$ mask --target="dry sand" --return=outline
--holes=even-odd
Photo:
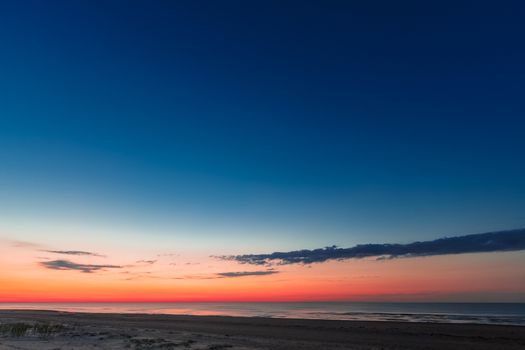
[[[525,349],[525,327],[484,325],[340,321],[251,318],[206,316],[149,315],[139,314],[104,314],[70,313],[47,311],[12,311],[0,310],[0,349],[84,350],[91,349],[197,349],[218,350],[222,349],[241,350],[266,349],[286,350],[293,349],[406,349],[485,350],[492,349],[502,350]]]

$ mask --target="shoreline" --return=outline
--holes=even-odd
[[[525,324],[506,324],[470,322],[450,322],[418,321],[379,320],[358,320],[311,318],[289,317],[246,316],[202,314],[199,315],[182,313],[178,314],[155,312],[156,313],[138,312],[100,312],[78,311],[68,311],[49,309],[4,309],[0,308],[0,321],[4,313],[13,313],[11,314],[24,313],[49,314],[49,316],[56,314],[77,315],[75,316],[83,315],[87,316],[92,315],[125,316],[129,315],[149,317],[164,316],[176,318],[218,318],[248,320],[254,319],[267,320],[280,320],[326,322],[375,323],[408,324],[424,324],[447,325],[462,325],[485,326],[520,327],[525,329]],[[379,314],[389,315],[390,314],[395,315],[399,313],[392,313],[384,312]],[[501,317],[497,315],[479,315],[484,316]]]
[[[17,303],[0,303],[0,310],[39,310],[60,311],[76,313],[153,314],[182,315],[240,317],[258,317],[296,319],[355,321],[431,323],[477,324],[486,325],[510,325],[525,326],[525,303],[391,303],[358,303],[350,302],[276,303],[270,302],[268,307],[262,303],[220,303],[216,302],[176,303],[131,303],[127,302],[113,303],[92,302],[62,303],[49,302]],[[471,308],[470,304],[477,306]]]
[[[279,349],[283,350],[302,349],[420,349],[474,349],[478,350],[507,349],[525,349],[525,326],[505,325],[378,321],[358,321],[222,316],[207,316],[129,313],[96,313],[43,310],[7,310],[0,310],[0,324],[24,323],[61,325],[67,330],[49,337],[45,340],[32,336],[15,337],[3,334],[0,340],[0,349],[11,349],[15,347],[22,349],[47,349],[42,342],[51,349],[63,348],[72,349],[162,349],[175,349],[183,344],[185,349]]]

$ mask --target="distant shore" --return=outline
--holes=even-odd
[[[317,349],[448,349],[505,350],[525,349],[525,327],[492,325],[383,322],[316,320],[213,316],[89,313],[24,310],[0,310],[0,349],[79,349],[200,349],[217,350],[221,349],[244,350],[267,349],[285,350],[298,349],[310,350]]]

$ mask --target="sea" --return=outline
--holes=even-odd
[[[104,313],[130,313],[151,314],[202,315],[254,317],[309,319],[375,321],[425,322],[436,323],[465,323],[525,326],[525,303],[425,303],[361,302],[230,302],[226,303],[212,302],[140,303],[92,303],[0,303],[0,309],[53,310],[71,312]]]

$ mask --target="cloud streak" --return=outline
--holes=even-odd
[[[271,269],[267,270],[259,271],[246,271],[228,272],[224,272],[212,274],[204,275],[187,275],[179,277],[174,277],[171,279],[182,280],[208,280],[228,278],[232,278],[254,276],[263,276],[275,274],[280,273],[279,271]]]
[[[376,257],[381,260],[385,259],[404,258],[441,255],[472,253],[517,251],[525,249],[525,228],[516,230],[492,232],[453,237],[447,237],[429,241],[417,242],[406,244],[365,244],[347,248],[340,248],[335,246],[309,250],[301,250],[286,252],[275,252],[268,254],[253,254],[226,256],[219,257],[225,260],[235,261],[243,264],[262,265],[280,264],[278,265],[320,263],[332,260],[360,259],[370,257]]]
[[[263,271],[250,271],[232,272],[228,272],[218,273],[215,275],[225,278],[243,277],[250,276],[262,276],[275,274],[279,273],[279,271],[273,270],[267,270]]]
[[[84,251],[70,250],[44,250],[44,252],[46,252],[56,254],[70,255],[83,256],[106,257],[107,256],[96,253]]]
[[[103,270],[110,269],[117,269],[122,268],[122,266],[114,265],[85,264],[81,264],[72,262],[68,260],[53,260],[51,261],[41,262],[40,265],[48,269],[59,270],[72,270],[79,271],[85,273],[90,273]]]
[[[24,241],[14,240],[8,240],[10,241],[12,246],[16,248],[40,248],[44,246],[42,244]]]
[[[158,261],[156,260],[139,260],[137,261],[136,262],[136,263],[141,264],[145,264],[149,265],[154,264]]]

